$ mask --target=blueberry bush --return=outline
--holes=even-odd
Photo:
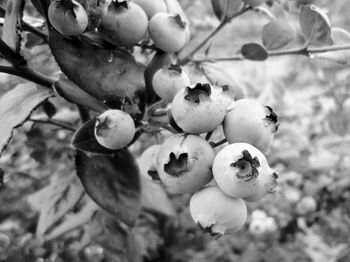
[[[349,262],[350,206],[350,89],[349,85],[350,35],[349,5],[346,0],[329,1],[321,0],[127,0],[0,0],[1,37],[0,42],[0,246],[0,261],[87,261],[92,262],[133,261],[236,261],[240,262],[271,261],[325,261]]]

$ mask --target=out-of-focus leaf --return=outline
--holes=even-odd
[[[0,120],[1,124],[0,135],[0,154],[4,151],[12,136],[13,129],[19,126],[25,122],[35,108],[52,96],[52,95],[48,90],[38,89],[35,84],[20,84],[15,88],[4,95],[0,100]]]
[[[85,92],[73,83],[69,81],[61,80],[60,81],[56,81],[54,84],[55,89],[59,95],[68,101],[72,103],[79,104],[77,105],[83,106],[101,113],[109,109],[106,105],[99,101],[94,98]]]
[[[310,41],[310,44],[315,46],[330,45],[333,43],[331,36],[331,28],[329,19],[327,15],[319,8],[314,5],[308,5],[306,6],[302,5],[300,11],[299,18],[299,22],[301,29],[303,35],[306,41]]]
[[[88,195],[101,207],[113,215],[119,220],[128,225],[132,226],[137,218],[141,208],[141,198],[140,200],[141,188],[138,167],[133,156],[127,149],[118,151],[115,155],[101,155],[87,156],[85,153],[78,151],[76,157],[76,167],[77,173]]]
[[[72,145],[77,149],[84,151],[93,153],[108,154],[112,154],[117,152],[116,150],[112,150],[104,147],[97,142],[94,132],[94,127],[96,122],[96,118],[94,118],[84,123],[75,133],[72,139]]]
[[[348,50],[339,50],[335,51],[332,51],[321,53],[314,54],[313,57],[319,59],[323,59],[337,63],[341,65],[344,65],[349,64],[350,58],[350,51]],[[341,28],[340,28],[335,27],[331,29],[331,34],[334,44],[339,45],[345,44],[349,44],[350,42],[350,33],[347,31]]]
[[[245,92],[243,88],[237,84],[237,83],[231,75],[223,68],[215,64],[209,63],[205,63],[201,64],[200,69],[210,84],[214,85],[221,86],[221,87],[226,86],[229,88],[233,95],[235,100],[243,99],[245,96]]]
[[[56,61],[65,75],[78,86],[86,92],[97,99],[103,101],[111,108],[130,108],[129,114],[136,118],[141,118],[145,108],[145,87],[142,67],[138,65],[132,55],[124,51],[116,51],[107,50],[91,44],[80,38],[66,38],[54,30],[50,30],[49,44]]]
[[[20,47],[20,35],[17,30],[18,24],[18,20],[19,22],[22,18],[24,5],[25,1],[23,0],[10,0],[12,1],[7,1],[7,5],[5,17],[5,20],[2,31],[2,40],[10,47],[16,52],[18,52]]]
[[[69,213],[64,217],[62,222],[56,226],[49,232],[45,235],[45,240],[51,240],[56,238],[67,232],[71,231],[72,230],[89,222],[91,218],[99,209],[98,205],[89,197],[86,194],[83,200],[82,207],[77,211],[73,213]]]
[[[49,185],[37,192],[32,195],[28,198],[29,203],[40,213],[37,227],[36,232],[36,236],[43,236],[48,229],[61,218],[70,210],[74,207],[84,192],[83,188],[80,182],[74,173],[71,172],[66,174],[61,174],[54,176]]]
[[[135,262],[142,261],[140,252],[138,248],[137,243],[134,237],[133,233],[126,228],[114,217],[103,211],[99,211],[93,218],[90,223],[90,233],[92,240],[100,245],[105,249],[107,257],[114,258],[110,261],[115,261],[116,257],[118,261],[129,262]]]
[[[287,23],[283,21],[277,20],[276,21],[272,21],[265,25],[262,30],[262,41],[265,48],[270,50],[274,50],[282,48],[286,46],[291,43],[294,39],[295,35],[295,32],[293,28]]]
[[[229,17],[231,16],[239,11],[243,4],[242,0],[212,0],[211,2],[214,14],[218,19],[220,22],[224,15],[225,16]]]
[[[244,44],[241,49],[241,54],[242,54],[244,58],[251,60],[258,61],[263,61],[267,59],[268,58],[268,54],[266,50],[261,45],[254,43],[247,43],[249,44]]]
[[[143,208],[152,212],[155,212],[159,214],[172,217],[176,215],[176,213],[172,205],[172,204],[164,190],[160,185],[153,182],[147,180],[141,176],[141,186],[142,184],[141,199]]]

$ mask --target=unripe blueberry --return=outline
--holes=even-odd
[[[273,140],[274,134],[278,128],[278,121],[277,116],[270,107],[262,105],[256,101],[251,99],[242,99],[232,103],[229,107],[223,124],[225,136],[229,143],[245,142],[254,146],[263,152],[266,152],[269,148]]]
[[[167,102],[171,102],[175,96],[178,91],[184,88],[190,84],[189,76],[184,72],[180,66],[175,65],[171,64],[170,66],[166,66],[158,70],[154,75],[152,81],[152,85],[155,92],[162,99]]]
[[[258,149],[247,143],[234,143],[223,148],[215,157],[212,170],[215,179],[218,185],[223,191],[223,192],[232,197],[242,198],[247,201],[257,201],[263,198],[269,193],[274,192],[277,185],[277,174],[270,168],[264,155]]]
[[[188,86],[177,93],[173,100],[171,111],[173,118],[177,125],[185,132],[198,134],[212,131],[220,125],[224,119],[226,111],[227,105],[218,91],[213,89],[209,84],[205,83],[206,84],[197,83],[196,85]]]
[[[158,153],[157,162],[157,169],[160,179],[170,192],[177,193],[192,193],[198,190],[208,183],[212,178],[212,174],[211,169],[214,157],[214,151],[207,141],[199,136],[190,134],[179,134],[171,137],[166,140],[161,147]]]
[[[94,133],[97,140],[101,145],[107,148],[115,150],[123,148],[127,146],[132,140],[135,134],[135,127],[134,122],[130,115],[120,110],[109,110],[104,112],[104,113],[97,117],[95,127]]]
[[[226,195],[216,186],[208,186],[195,193],[190,200],[190,210],[192,218],[198,225],[202,229],[206,232],[214,236],[218,236],[226,234],[231,234],[240,230],[243,226],[247,217],[247,210],[245,202],[239,198],[232,198]]]
[[[159,180],[159,177],[156,166],[157,166],[156,162],[159,150],[161,146],[162,145],[152,145],[143,152],[139,160],[140,173],[147,179],[150,180]]]

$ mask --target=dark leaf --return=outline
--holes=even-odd
[[[255,43],[247,43],[249,44],[244,44],[241,49],[241,54],[242,54],[244,58],[251,60],[258,61],[263,61],[267,59],[268,58],[268,54],[266,50],[260,45]]]
[[[77,151],[76,160],[76,167],[77,173],[88,195],[101,207],[113,215],[119,220],[130,226],[134,225],[136,219],[137,219],[141,209],[141,198],[140,200],[141,189],[138,166],[136,165],[134,157],[127,149],[118,151],[115,155],[101,155],[87,156],[84,152]]]
[[[37,88],[35,84],[21,84],[7,93],[0,99],[0,120],[1,124],[0,135],[0,154],[4,151],[12,136],[13,129],[19,126],[25,122],[35,108],[52,96],[52,95],[49,91]]]
[[[76,85],[69,81],[62,80],[54,82],[54,85],[56,92],[62,97],[68,101],[75,104],[86,107],[95,111],[101,113],[109,109],[106,105],[99,101],[94,98],[82,90]]]
[[[96,118],[95,118],[86,122],[77,130],[72,139],[72,144],[76,149],[84,151],[93,153],[110,154],[116,153],[117,151],[106,148],[99,144],[95,137],[94,131],[95,121],[96,123]]]
[[[42,104],[42,106],[43,110],[48,117],[49,118],[51,119],[57,112],[56,107],[49,101],[47,101]]]
[[[142,117],[145,107],[145,87],[143,73],[143,69],[136,62],[132,55],[124,51],[117,50],[113,51],[107,50],[91,44],[83,39],[79,38],[66,38],[52,29],[50,30],[49,44],[53,54],[62,71],[73,82],[86,92],[95,98],[105,102],[110,108],[119,109],[127,106],[132,111],[128,113],[134,118],[139,119]]]
[[[40,14],[44,17],[46,17],[46,13],[50,3],[50,0],[31,0],[31,1],[33,5]]]

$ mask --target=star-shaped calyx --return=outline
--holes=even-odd
[[[211,86],[207,83],[204,84],[198,83],[192,88],[190,87],[186,87],[187,95],[183,98],[185,98],[185,100],[198,104],[200,103],[200,96],[203,95],[209,97],[211,94]]]
[[[237,179],[244,182],[248,182],[257,178],[259,174],[258,169],[256,168],[260,167],[260,163],[257,157],[252,157],[248,150],[244,150],[242,153],[242,157],[238,160],[230,165],[231,166],[239,169],[239,170],[236,174]]]
[[[123,8],[128,9],[128,1],[122,0],[113,0],[111,3],[115,9]]]
[[[200,224],[200,222],[197,222],[197,226],[204,232],[208,234],[213,237],[217,238],[221,236],[223,236],[219,233],[213,232],[213,228],[215,224],[210,224],[212,225],[208,226],[205,227]]]
[[[96,131],[96,135],[100,137],[104,136],[103,135],[103,131],[108,130],[109,128],[110,120],[108,117],[108,116],[103,119],[97,118],[96,121],[96,127],[95,125]]]
[[[278,131],[279,124],[278,121],[278,117],[277,115],[270,106],[265,106],[266,110],[267,108],[267,113],[266,118],[265,118],[268,123],[268,124],[271,128],[271,131],[274,133]]]
[[[182,69],[180,65],[172,64],[170,64],[167,68],[169,69],[167,70],[175,71],[179,73],[180,74],[182,73]]]
[[[164,171],[170,175],[176,177],[178,177],[189,171],[188,164],[188,154],[186,153],[181,153],[178,157],[178,159],[176,156],[172,151],[169,156],[169,160],[167,164],[164,165]]]

